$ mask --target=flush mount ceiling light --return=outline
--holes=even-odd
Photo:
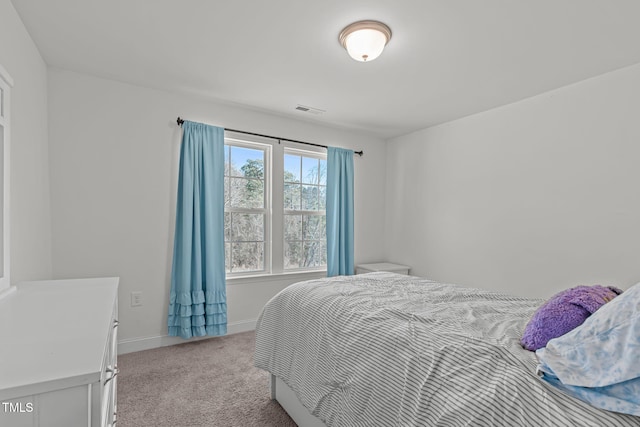
[[[390,39],[392,34],[390,28],[382,22],[370,20],[364,20],[350,24],[342,30],[339,36],[339,41],[353,59],[363,62],[368,62],[373,60],[379,56]]]

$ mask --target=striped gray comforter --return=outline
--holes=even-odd
[[[389,273],[371,273],[364,275],[314,280],[291,285],[273,298],[264,308],[257,323],[255,365],[279,377],[292,388],[306,409],[330,426],[639,426],[640,418],[600,410],[564,394],[539,379],[535,374],[537,362],[534,353],[522,349],[519,343],[525,324],[542,301],[522,298]]]

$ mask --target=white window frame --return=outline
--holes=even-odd
[[[264,150],[265,154],[264,163],[264,190],[265,200],[263,208],[241,208],[233,207],[225,208],[225,212],[254,214],[259,213],[264,214],[264,261],[263,270],[229,273],[225,273],[228,278],[262,275],[267,274],[271,272],[271,234],[272,213],[271,206],[271,197],[272,167],[272,145],[263,142],[253,141],[243,138],[229,137],[225,136],[225,146],[233,146],[252,149],[257,149]]]
[[[236,133],[230,131],[225,133],[225,145],[234,145],[249,148],[268,147],[265,163],[265,269],[261,271],[249,272],[227,273],[228,284],[254,283],[254,281],[267,276],[272,277],[285,276],[289,277],[314,275],[321,278],[326,272],[326,266],[284,270],[284,157],[285,151],[305,156],[326,159],[326,150],[310,146],[302,150],[299,145],[261,137]],[[297,214],[306,214],[308,211],[296,211]]]
[[[285,215],[317,216],[325,216],[326,221],[326,200],[325,203],[325,211],[307,210],[294,210],[284,209],[284,201],[279,205],[282,209],[281,215],[283,224],[282,243],[282,256],[284,257],[284,247],[285,243],[284,226],[284,219]],[[296,148],[284,147],[282,155],[283,160],[285,154],[299,155],[304,157],[325,160],[327,159],[326,152],[320,152]],[[314,267],[303,267],[287,269],[284,269],[284,259],[283,260],[283,272],[291,272],[324,271],[326,271],[327,265]],[[284,164],[282,170],[281,179],[283,187],[281,191],[284,196]],[[302,242],[304,242],[304,230],[303,233],[303,238]],[[325,237],[325,248],[326,246],[326,235]]]

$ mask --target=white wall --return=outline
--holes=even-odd
[[[181,132],[175,122],[177,116],[220,126],[356,149],[364,149],[365,157],[355,159],[356,262],[378,261],[383,254],[385,163],[385,141],[359,134],[191,97],[134,86],[51,68],[49,75],[50,144],[53,233],[54,278],[112,275],[121,276],[120,301],[121,339],[125,341],[143,337],[157,337],[166,335],[166,327],[175,209],[177,167]],[[228,318],[230,325],[246,325],[242,321],[255,319],[264,303],[287,284],[292,280],[274,280],[242,285],[228,285]],[[130,291],[143,291],[143,307],[130,307]]]
[[[389,259],[413,266],[412,273],[441,281],[494,289],[522,295],[546,297],[559,290],[580,284],[604,283],[627,287],[640,280],[640,64],[575,84],[516,103],[393,139],[387,144],[386,253]]]
[[[15,82],[11,94],[11,226],[11,282],[15,283],[25,280],[48,279],[52,274],[50,206],[47,121],[47,67],[23,24],[9,0],[0,0],[0,63],[9,73]]]

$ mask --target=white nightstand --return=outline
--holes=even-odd
[[[356,266],[356,274],[362,274],[372,272],[377,272],[381,271],[390,272],[407,275],[409,274],[410,267],[408,266],[385,262],[379,262],[381,263],[361,264]]]

